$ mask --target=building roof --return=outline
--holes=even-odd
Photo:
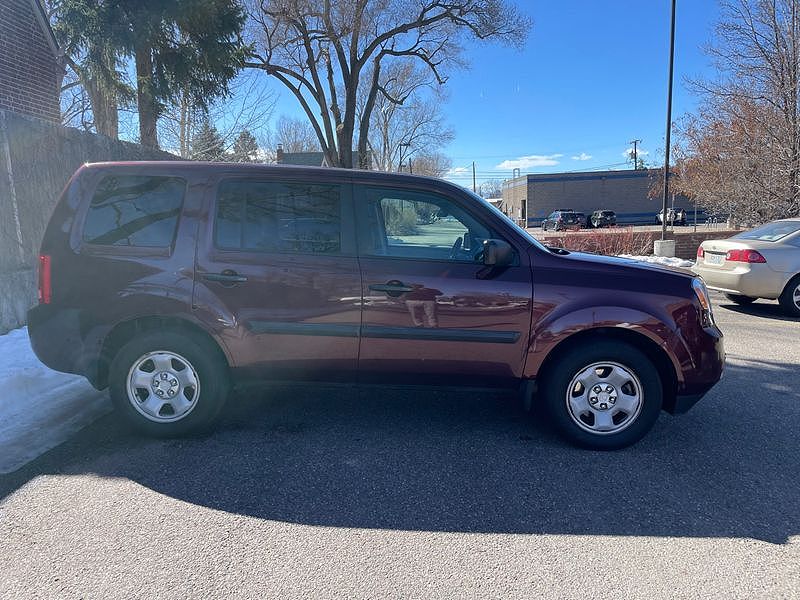
[[[330,166],[323,152],[319,151],[314,151],[310,152],[282,152],[277,161],[280,164],[306,166],[319,166],[328,167]],[[353,151],[353,161],[355,165],[359,165],[359,152]],[[371,153],[367,153],[371,164]]]
[[[287,164],[305,166],[324,166],[325,162],[324,152],[319,151],[312,152],[284,152],[280,160],[280,164]]]
[[[59,45],[51,26],[45,10],[40,0],[30,0],[33,11],[42,30],[55,57],[60,59],[62,55]]]

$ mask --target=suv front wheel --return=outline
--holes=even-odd
[[[543,398],[554,425],[566,439],[575,444],[589,449],[610,450],[626,447],[638,441],[651,429],[658,417],[663,401],[663,390],[658,371],[649,358],[637,349],[625,343],[609,340],[577,346],[558,358],[544,378],[542,389]]]
[[[175,331],[152,331],[132,340],[120,349],[110,367],[110,395],[115,408],[132,427],[147,435],[158,437],[172,437],[202,432],[212,425],[225,403],[229,389],[227,366],[220,352],[201,336]]]

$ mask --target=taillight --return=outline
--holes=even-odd
[[[52,297],[51,272],[51,259],[50,255],[39,255],[38,298],[39,304],[50,304]]]
[[[726,256],[726,260],[735,262],[756,263],[765,263],[767,262],[764,256],[756,250],[748,249],[732,249],[727,252]]]
[[[703,258],[705,253],[704,254],[704,250],[702,246],[699,246],[696,254],[697,258]]]

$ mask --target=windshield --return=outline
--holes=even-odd
[[[488,202],[480,196],[466,189],[464,189],[470,196],[479,201],[485,206],[486,206],[495,214],[499,216],[512,225],[520,232],[522,233],[527,240],[540,249],[547,251],[547,249],[540,241],[535,238],[525,229],[519,226],[515,221],[492,204]]]
[[[753,240],[774,242],[800,231],[800,221],[779,221],[766,224],[749,231],[744,232],[732,237],[739,239]]]

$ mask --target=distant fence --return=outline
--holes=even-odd
[[[70,128],[63,127],[0,109],[0,334],[24,324],[27,310],[36,298],[36,261],[43,234],[55,203],[69,178],[82,163],[115,160],[168,160],[176,158],[171,154],[146,149],[138,145],[119,141]]]

